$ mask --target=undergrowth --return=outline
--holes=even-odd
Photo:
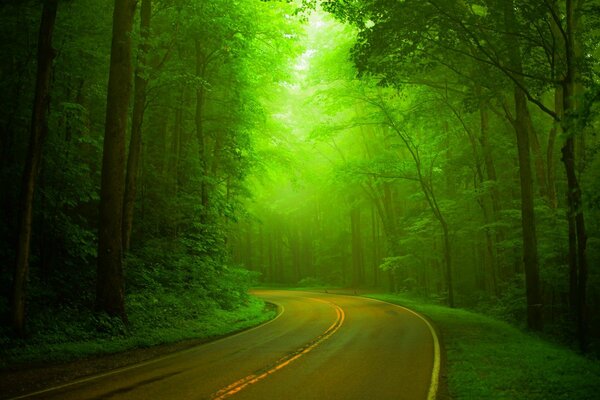
[[[153,257],[158,262],[148,263],[148,258],[130,258],[127,265],[126,310],[128,317],[127,323],[106,314],[94,312],[93,279],[78,281],[81,288],[57,296],[39,289],[41,282],[32,282],[34,296],[29,300],[27,334],[26,338],[18,338],[13,335],[8,323],[0,323],[0,368],[12,367],[19,364],[31,364],[66,361],[96,355],[107,354],[137,348],[176,342],[188,339],[202,339],[220,336],[259,324],[273,317],[275,312],[267,307],[262,300],[248,295],[248,290],[256,278],[251,272],[175,252],[164,251],[162,257]],[[8,307],[0,305],[3,320],[8,321]],[[68,287],[74,288],[76,283],[69,283]]]
[[[0,361],[0,369],[14,364],[46,362],[50,361],[62,362],[94,355],[108,354],[135,348],[146,347],[189,339],[198,339],[216,337],[257,325],[273,317],[275,312],[265,308],[264,302],[259,299],[250,297],[240,307],[232,310],[225,310],[213,304],[200,301],[188,304],[192,310],[202,310],[183,314],[175,312],[170,308],[169,317],[163,319],[150,316],[155,310],[162,307],[162,303],[151,308],[145,308],[138,306],[129,306],[130,326],[125,326],[119,319],[90,313],[75,319],[64,316],[59,316],[43,330],[39,330],[27,339],[17,339],[5,334],[0,337],[1,356]],[[168,309],[164,309],[156,313],[165,315]]]

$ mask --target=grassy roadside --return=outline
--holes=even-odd
[[[165,322],[153,324],[135,317],[135,312],[131,316],[131,328],[126,332],[113,332],[109,335],[105,334],[92,333],[87,337],[80,336],[79,340],[69,339],[67,331],[56,335],[48,334],[26,340],[11,339],[6,337],[0,337],[0,369],[26,364],[64,362],[92,356],[96,356],[120,352],[133,349],[177,342],[190,339],[207,339],[219,337],[258,325],[274,317],[277,312],[271,307],[267,307],[263,301],[251,296],[246,304],[239,308],[228,310],[214,307],[195,317],[181,318],[182,314],[177,314]]]
[[[401,296],[386,294],[372,294],[367,297],[405,306],[419,312],[433,320],[441,334],[446,352],[448,383],[449,392],[453,399],[504,399],[551,400],[555,399],[586,400],[597,398],[600,394],[600,362],[587,359],[570,350],[550,343],[532,335],[525,333],[506,323],[468,311],[423,303]]]

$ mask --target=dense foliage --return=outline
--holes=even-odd
[[[591,335],[597,351],[600,323],[600,258],[597,193],[598,189],[598,19],[598,2],[547,1],[542,2],[472,1],[381,1],[325,1],[320,4],[334,18],[319,10],[318,2],[304,1],[305,10],[310,9],[307,49],[297,61],[296,82],[281,99],[276,113],[289,132],[285,148],[294,149],[281,176],[273,173],[271,181],[256,181],[258,199],[251,207],[254,217],[241,224],[234,247],[236,259],[263,274],[264,279],[306,285],[332,284],[350,287],[382,287],[435,298],[451,305],[475,308],[510,321],[528,325],[570,342],[577,337],[582,348],[588,345],[586,334]]]
[[[108,221],[100,219],[99,210],[104,134],[111,122],[106,113],[113,19],[113,0],[59,1],[52,40],[52,66],[43,136],[43,151],[34,192],[29,267],[25,295],[26,334],[37,338],[52,337],[62,330],[64,339],[72,341],[107,334],[124,334],[128,329],[140,331],[150,327],[176,326],[178,322],[216,315],[217,310],[234,310],[248,303],[247,290],[256,276],[231,264],[225,247],[232,222],[243,212],[239,201],[248,195],[244,178],[258,161],[254,145],[265,133],[268,99],[290,72],[287,57],[296,51],[295,29],[298,22],[288,17],[292,7],[278,2],[245,1],[243,5],[228,1],[139,0],[131,34],[132,76],[122,78],[132,82],[127,131],[127,179],[125,197],[133,193],[130,220],[126,219],[127,200],[116,199],[123,207],[123,237],[126,315],[97,314],[92,311],[109,311],[96,298],[98,227]],[[28,153],[36,78],[37,33],[44,21],[42,13],[52,1],[4,1],[0,7],[1,50],[0,173],[2,212],[0,219],[0,300],[1,336],[12,337],[11,320],[14,267],[20,246],[17,242],[23,212],[22,181]]]
[[[2,211],[0,218],[0,271],[2,343],[14,347],[13,335],[53,338],[61,331],[69,341],[96,335],[116,336],[153,326],[166,329],[180,322],[236,310],[248,303],[247,289],[258,276],[262,282],[308,286],[331,285],[409,292],[455,306],[474,308],[598,352],[600,335],[600,142],[598,138],[600,85],[598,78],[600,6],[597,0],[422,0],[241,1],[219,0],[30,0],[3,2],[0,8],[0,180]]]

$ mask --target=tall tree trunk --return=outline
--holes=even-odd
[[[203,123],[204,91],[204,87],[201,83],[196,90],[196,108],[195,117],[196,133],[199,149],[199,158],[202,176],[201,181],[201,197],[202,211],[200,216],[202,225],[208,222],[209,207],[208,178],[208,167],[206,147],[206,140]],[[196,76],[200,79],[204,79],[206,71],[206,64],[202,50],[200,40],[195,39],[196,61]]]
[[[132,84],[131,39],[136,0],[115,0],[113,24],[111,54],[107,101],[101,182],[99,238],[98,251],[96,307],[99,311],[104,311],[110,315],[117,316],[126,321],[122,256],[122,222],[125,176],[124,178],[127,119]]]
[[[576,260],[577,285],[573,281],[574,272],[571,264],[571,290],[577,289],[577,295],[570,294],[576,304],[577,331],[580,348],[584,353],[587,349],[587,336],[586,295],[588,271],[586,249],[587,240],[584,216],[582,207],[581,190],[577,175],[576,156],[575,151],[577,134],[581,135],[580,128],[580,98],[583,94],[583,87],[579,70],[583,56],[582,47],[579,37],[579,26],[583,2],[582,0],[566,0],[566,71],[563,88],[563,95],[564,115],[562,127],[567,140],[562,148],[562,158],[566,172],[568,189],[567,193],[568,207],[570,260]]]
[[[221,158],[221,154],[223,149],[226,132],[215,132],[215,137],[212,156],[210,174],[212,178],[216,181],[217,175],[218,175]]]
[[[25,311],[26,293],[29,265],[30,245],[32,229],[33,203],[37,177],[41,163],[43,143],[47,132],[47,111],[49,100],[51,70],[54,53],[52,46],[52,36],[56,18],[58,0],[45,0],[43,8],[38,38],[37,68],[35,92],[32,113],[30,136],[25,166],[22,179],[20,207],[19,228],[16,261],[12,291],[12,325],[18,336],[25,336]]]
[[[372,264],[373,284],[374,288],[379,286],[379,264],[380,260],[379,253],[379,226],[378,221],[376,217],[376,211],[374,206],[371,206],[371,214],[372,244]]]
[[[364,261],[361,236],[361,227],[360,223],[361,211],[359,206],[353,206],[350,212],[351,222],[351,234],[352,238],[351,242],[352,248],[352,264],[353,268],[352,275],[352,286],[355,290],[364,282]]]
[[[263,283],[267,278],[266,273],[267,275],[267,268],[266,270],[267,260],[265,248],[265,236],[263,230],[263,226],[260,222],[258,225],[258,235],[257,242],[258,240],[257,251],[257,264],[259,271],[261,274],[260,279]]]
[[[527,110],[526,119],[528,123],[529,139],[530,144],[533,155],[534,166],[538,184],[539,196],[544,199],[550,204],[550,199],[548,195],[547,168],[538,137],[537,133],[533,125],[529,111]]]
[[[531,169],[529,138],[525,109],[528,105],[524,92],[519,88],[515,87],[515,100],[516,114],[515,129],[517,140],[521,197],[521,211],[523,246],[523,257],[526,283],[527,313],[528,328],[535,330],[542,330],[542,303],[539,279],[539,272],[537,248],[537,240],[533,196],[533,181]]]
[[[485,178],[492,183],[489,193],[489,198],[492,210],[491,220],[496,223],[499,222],[501,213],[500,198],[497,186],[497,175],[491,146],[489,142],[489,106],[488,102],[482,99],[479,103],[480,123],[479,145],[481,146],[486,175]],[[503,235],[499,227],[495,227],[492,243],[492,247],[488,249],[494,259],[493,266],[492,285],[497,296],[498,280],[501,268],[500,267],[498,251],[495,245],[503,240]],[[477,92],[481,99],[480,87],[477,87]]]
[[[302,263],[301,258],[300,233],[296,224],[293,224],[288,227],[289,233],[289,246],[291,261],[293,282],[295,283],[299,282],[302,278]]]
[[[543,326],[542,313],[542,304],[539,275],[536,228],[534,209],[533,180],[531,167],[530,140],[530,115],[527,108],[527,100],[525,92],[516,83],[514,87],[515,117],[513,123],[517,140],[520,186],[523,247],[523,256],[526,285],[527,311],[527,319],[528,327],[533,330],[541,330]],[[506,44],[510,61],[511,70],[515,72],[515,79],[524,87],[522,76],[522,61],[518,41],[515,45],[515,36],[511,33],[517,30],[513,0],[504,2],[504,13],[506,32]]]
[[[449,307],[455,307],[453,282],[452,275],[452,268],[451,247],[449,237],[449,231],[447,222],[437,201],[433,187],[433,182],[424,175],[422,170],[420,158],[415,150],[411,150],[409,149],[415,162],[418,178],[422,191],[431,210],[434,216],[438,221],[442,229],[444,250],[443,254],[444,260],[444,278],[447,291],[447,302]]]
[[[454,294],[454,290],[452,274],[451,251],[449,236],[448,226],[446,222],[438,211],[438,218],[441,225],[443,233],[444,249],[445,278],[447,290],[448,290],[448,303],[449,307],[455,307]]]
[[[174,130],[171,146],[171,157],[170,174],[173,181],[173,186],[174,194],[177,195],[179,188],[179,166],[181,155],[181,148],[183,129],[183,116],[185,96],[185,87],[182,87],[179,102],[176,110]]]
[[[255,263],[253,261],[253,240],[254,236],[253,229],[253,224],[250,222],[248,222],[246,232],[246,260],[240,260],[245,261],[245,265],[251,270],[255,270],[254,267]]]
[[[127,165],[124,200],[123,201],[123,251],[127,252],[130,246],[135,200],[137,188],[137,180],[139,172],[139,165],[142,142],[142,129],[145,106],[146,106],[146,90],[148,82],[146,78],[146,60],[149,47],[149,37],[151,13],[151,0],[142,0],[140,12],[141,16],[140,24],[141,42],[139,47],[138,62],[135,73],[134,103],[133,108],[131,130],[131,135]]]
[[[558,203],[556,190],[555,151],[556,139],[560,130],[560,124],[558,121],[554,121],[548,136],[548,140],[546,154],[547,173],[548,195],[549,203],[551,208],[555,210],[558,206]],[[563,98],[563,91],[561,86],[558,86],[555,90],[555,111],[558,116],[562,120],[564,114],[562,110]]]

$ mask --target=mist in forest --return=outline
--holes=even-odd
[[[37,359],[31,344],[107,340],[135,335],[148,338],[147,346],[198,334],[197,321],[245,321],[245,327],[267,320],[262,301],[248,294],[249,287],[340,289],[352,294],[397,292],[416,301],[466,309],[498,319],[584,354],[600,355],[600,84],[600,3],[596,0],[351,1],[107,0],[13,0],[0,4],[0,179],[2,212],[0,216],[0,342],[10,363]],[[227,322],[213,332],[227,333]]]

